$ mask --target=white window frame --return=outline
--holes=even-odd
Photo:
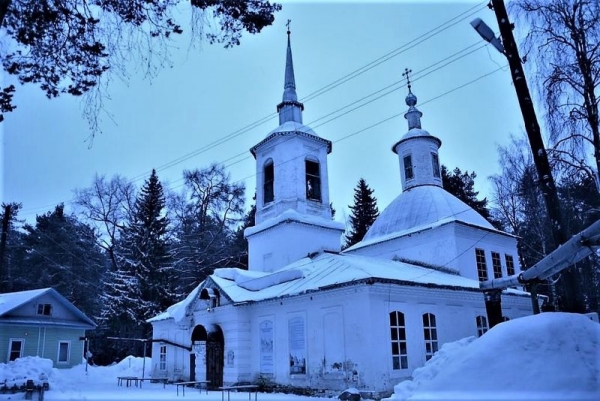
[[[408,369],[408,350],[407,345],[406,322],[406,318],[404,313],[397,310],[389,312],[390,334],[390,341],[392,349],[391,356],[392,354],[392,370],[396,371],[399,370]],[[396,325],[392,323],[392,318],[395,314]],[[402,318],[402,322],[399,321],[400,314]],[[398,365],[393,364],[397,360]],[[395,339],[393,333],[395,333]],[[404,345],[404,351],[402,348]]]
[[[487,270],[487,264],[486,259],[485,250],[481,248],[476,248],[475,250],[478,278],[479,281],[487,281],[489,276]]]
[[[17,342],[17,341],[21,342],[21,346],[20,351],[19,358],[23,357],[24,350],[25,344],[25,339],[23,338],[10,338],[8,344],[7,363],[11,361],[10,359],[12,351],[12,346],[13,342]]]
[[[498,252],[491,251],[492,260],[492,264],[494,279],[501,278],[502,278],[502,269],[501,254]]]
[[[425,360],[427,361],[432,358],[435,353],[439,350],[439,341],[437,333],[437,328],[436,315],[429,312],[422,315],[423,323],[424,338],[425,348]]]
[[[159,350],[159,370],[162,371],[166,371],[167,369],[167,346],[165,345],[160,345]]]
[[[58,342],[57,359],[56,357],[57,364],[65,364],[65,365],[70,363],[71,342],[70,340],[59,340]],[[67,356],[66,360],[62,360],[60,359],[61,353],[61,345],[63,345],[64,344],[68,345],[67,346]]]
[[[487,321],[487,317],[482,315],[478,315],[477,317],[476,315],[477,336],[480,337],[484,334],[489,330],[489,326]]]

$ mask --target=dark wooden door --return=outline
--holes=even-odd
[[[206,354],[207,372],[207,380],[210,381],[210,387],[215,388],[223,385],[224,348],[222,343],[217,341],[208,341],[207,344]]]
[[[195,381],[196,379],[195,374],[195,370],[196,358],[195,353],[190,353],[190,365],[189,363],[190,369],[190,381]]]

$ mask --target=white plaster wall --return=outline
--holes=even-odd
[[[443,226],[414,233],[388,241],[361,248],[351,252],[356,254],[381,258],[388,259],[400,258],[448,268],[459,271],[459,263],[456,258],[457,254],[457,244],[454,235],[454,230],[449,223]]]
[[[412,187],[419,185],[430,184],[442,186],[441,171],[438,171],[439,175],[435,178],[434,174],[431,153],[438,155],[438,145],[436,140],[432,137],[415,137],[402,142],[396,146],[395,151],[398,155],[399,159],[400,174],[403,191]],[[406,155],[411,155],[413,172],[414,178],[407,180],[405,176],[404,159]],[[439,167],[439,155],[438,157],[438,168]]]
[[[153,339],[165,339],[186,346],[191,346],[191,332],[189,327],[185,325],[178,325],[171,319],[151,323],[153,327]],[[167,357],[166,364],[167,368],[166,375],[171,379],[177,379],[176,375],[182,378],[189,378],[189,352],[185,349],[168,344],[166,344],[167,348]],[[163,372],[158,370],[160,350],[161,342],[152,342],[152,373],[163,374]]]
[[[512,255],[516,275],[521,271],[518,254],[516,238],[510,236],[492,232],[485,230],[481,230],[463,225],[455,224],[455,230],[457,249],[457,262],[462,276],[478,280],[477,266],[475,253],[475,249],[483,249],[486,257],[486,264],[488,279],[494,278],[491,252],[499,252],[502,268],[502,276],[507,278],[507,272],[505,255]]]
[[[169,320],[154,323],[154,338],[190,338],[194,325],[218,325],[222,329],[224,337],[224,383],[229,384],[244,381],[256,381],[261,375],[277,383],[301,387],[322,388],[337,390],[352,387],[376,393],[390,391],[395,384],[410,376],[413,370],[425,363],[422,317],[423,313],[433,313],[436,317],[439,349],[444,343],[477,334],[476,315],[486,316],[483,294],[477,291],[461,291],[377,283],[370,285],[362,284],[245,305],[216,307],[210,312],[203,310],[196,311],[190,327],[184,330]],[[409,369],[393,370],[392,363],[389,313],[396,310],[405,314]],[[301,316],[305,321],[306,374],[291,374],[289,359],[290,340],[288,323],[290,318]],[[272,373],[266,374],[261,370],[260,323],[266,320],[273,321],[273,338]],[[503,314],[512,319],[531,314],[531,304],[528,296],[503,296]],[[184,364],[184,370],[189,378],[189,352],[169,346],[167,361],[170,376],[181,360]],[[153,366],[158,363],[158,342],[153,347]],[[334,321],[340,325],[338,329],[329,322]],[[203,364],[199,358],[197,366]],[[230,351],[233,358],[228,360]]]
[[[295,210],[302,214],[320,216],[327,219],[331,219],[331,215],[328,180],[327,155],[327,145],[312,139],[292,134],[276,137],[258,149],[256,155],[256,185],[257,207],[256,219],[257,225],[269,218],[274,217],[289,209]],[[321,191],[321,202],[306,200],[306,181],[305,162],[307,158],[319,161],[320,167]],[[274,171],[274,201],[267,204],[264,203],[263,189],[264,181],[264,165],[269,159],[273,159]]]
[[[310,253],[325,250],[335,252],[339,251],[341,246],[341,234],[339,230],[331,229],[295,222],[285,222],[247,237],[249,248],[249,270],[272,272],[288,264],[305,257]]]

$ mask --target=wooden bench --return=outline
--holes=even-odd
[[[136,388],[137,387],[141,378],[136,377],[132,376],[123,376],[121,377],[117,377],[118,381],[118,386],[122,386],[123,382],[125,382],[126,386],[126,387],[130,387],[131,383],[135,383]]]
[[[186,382],[179,382],[173,383],[176,385],[177,393],[177,397],[179,394],[178,390],[181,385],[182,389],[182,393],[184,397],[185,395],[185,387],[188,386],[193,386],[199,388],[200,392],[201,392],[203,386],[206,391],[206,394],[208,394],[208,385],[211,381],[188,381]]]
[[[228,396],[226,400],[230,401],[230,393],[233,389],[234,391],[243,390],[248,390],[249,397],[249,401],[251,400],[251,394],[254,393],[255,395],[255,401],[257,401],[257,395],[259,386],[257,385],[236,385],[232,386],[224,386],[217,388],[222,391],[222,401],[224,401],[224,396],[226,391]]]
[[[162,377],[160,378],[138,378],[140,385],[139,387],[142,388],[143,381],[150,381],[151,383],[154,382],[163,383],[163,388],[166,388],[166,385],[169,379]]]

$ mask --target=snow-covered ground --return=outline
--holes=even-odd
[[[398,384],[390,400],[596,400],[600,400],[600,325],[583,316],[563,313],[547,313],[539,315],[516,319],[500,324],[478,339],[470,338],[447,344],[422,368],[415,370],[412,380]],[[61,370],[52,368],[49,360],[28,356],[7,364],[0,364],[0,384],[6,380],[9,387],[23,383],[28,378],[38,379],[43,372],[48,378],[51,390],[45,393],[46,401],[61,400],[192,400],[221,401],[221,393],[212,391],[208,394],[187,388],[185,398],[177,396],[175,386],[145,382],[142,388],[117,386],[117,376],[141,376],[143,359],[130,357],[115,365],[107,367],[89,366],[86,374],[85,365]],[[328,399],[279,394],[259,394],[258,399],[262,401],[320,401]],[[23,393],[11,394],[0,394],[0,400],[23,400]],[[231,393],[231,401],[248,400],[247,393]],[[145,376],[149,377],[151,364],[147,361]]]

